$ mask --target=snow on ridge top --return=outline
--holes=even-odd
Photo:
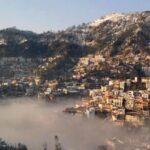
[[[116,22],[124,17],[125,15],[121,13],[113,13],[113,14],[102,17],[99,19],[95,20],[95,21],[90,23],[89,26],[94,27],[95,27],[106,21],[110,20],[111,21]]]

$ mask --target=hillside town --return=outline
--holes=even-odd
[[[150,120],[150,78],[148,77],[139,78],[135,77],[134,79],[118,80],[114,80],[107,78],[103,79],[104,84],[106,85],[101,85],[101,87],[96,89],[89,89],[88,96],[87,98],[83,98],[81,104],[77,105],[73,108],[69,108],[64,111],[72,113],[83,112],[89,116],[94,113],[94,114],[105,117],[109,117],[112,120],[118,125],[122,125],[130,123],[135,126],[148,124]]]
[[[92,0],[21,0],[0,0],[0,18],[1,22],[0,27],[0,150],[150,150],[150,0]]]
[[[21,72],[21,66],[20,68],[20,72],[14,73],[16,75],[11,78],[7,79],[1,77],[0,86],[0,92],[1,98],[24,96],[35,96],[39,99],[45,99],[48,101],[54,101],[57,97],[72,96],[76,96],[82,98],[82,104],[77,105],[71,109],[66,109],[66,112],[72,112],[74,113],[79,112],[83,112],[89,116],[91,112],[97,115],[105,117],[109,117],[118,124],[123,125],[129,123],[135,125],[143,125],[150,122],[150,87],[149,66],[146,71],[148,76],[142,77],[137,77],[126,79],[118,79],[106,77],[101,78],[97,78],[94,76],[87,76],[88,68],[92,67],[99,66],[97,63],[105,61],[105,58],[99,55],[96,57],[81,58],[75,69],[74,68],[74,73],[71,78],[65,81],[62,79],[56,80],[48,80],[42,81],[39,76],[34,71],[33,66],[28,67]],[[47,60],[50,62],[55,60],[54,58],[44,59],[40,59],[35,61],[28,59],[28,60],[21,58],[16,59],[12,58],[10,59],[2,59],[0,63],[4,66],[10,63],[17,62],[12,64],[14,65],[18,63],[24,68],[26,64],[30,63],[36,65],[41,64],[41,62],[48,65]],[[40,65],[39,67],[45,69],[45,64],[44,66]],[[33,73],[31,74],[27,73],[30,72],[32,68]],[[11,69],[15,71],[15,66]],[[59,55],[56,59],[60,59]],[[16,66],[16,72],[18,69]]]

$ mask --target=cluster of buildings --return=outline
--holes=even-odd
[[[135,70],[137,70],[134,68],[138,68],[138,73],[142,73],[146,75],[146,76],[150,76],[150,57],[144,55],[140,56],[140,54],[135,56],[134,54],[130,54],[129,56],[125,56],[119,55],[117,57],[113,58],[108,58],[105,56],[101,54],[98,53],[94,55],[90,55],[92,54],[80,58],[77,64],[74,68],[73,80],[74,79],[79,80],[85,77],[91,76],[93,75],[95,71],[99,76],[114,78],[131,78],[135,76],[136,76]]]
[[[122,125],[126,123],[126,124],[130,123],[134,125],[143,125],[148,122],[149,122],[150,118],[150,79],[149,77],[145,77],[138,79],[136,76],[134,80],[129,79],[125,80],[119,80],[105,79],[106,84],[100,87],[101,88],[93,89],[89,89],[89,95],[87,99],[84,98],[84,99],[81,105],[77,105],[76,108],[85,108],[84,111],[89,115],[91,110],[93,111],[94,108],[96,114],[100,115],[104,113],[106,117],[109,117],[118,124]]]
[[[46,71],[50,69],[57,64],[57,60],[61,60],[62,58],[62,56],[60,55],[58,55],[54,57],[43,58],[40,65],[38,67],[38,72],[41,72]]]
[[[38,65],[39,64],[44,60],[40,58],[33,59],[31,58],[15,57],[4,57],[0,59],[0,73],[1,71],[0,77],[1,79],[0,80],[13,79],[11,80],[16,79],[21,79],[25,77],[27,77],[33,75],[34,70]]]
[[[96,114],[105,114],[105,116],[108,116],[118,124],[131,123],[135,125],[143,125],[144,123],[149,121],[150,115],[150,77],[145,77],[130,79],[119,79],[103,77],[99,79],[93,76],[88,76],[88,70],[101,70],[101,66],[107,69],[107,66],[99,65],[104,63],[108,63],[106,59],[101,55],[99,54],[95,55],[89,55],[85,57],[80,58],[77,65],[74,67],[74,71],[71,79],[66,81],[62,80],[41,81],[40,77],[34,72],[35,68],[39,67],[39,70],[43,71],[44,70],[50,69],[52,64],[56,63],[57,66],[57,60],[62,59],[61,55],[59,55],[54,58],[48,58],[44,59],[42,58],[32,59],[19,57],[17,58],[5,58],[5,57],[0,60],[0,71],[2,72],[0,78],[0,96],[16,96],[29,95],[27,96],[37,95],[51,100],[58,96],[74,95],[79,96],[89,96],[86,100],[84,98],[83,104],[77,107],[82,106],[83,109],[88,115],[89,111],[93,111],[94,109]],[[144,67],[147,73],[149,74],[149,67]],[[117,59],[114,66],[116,70],[117,63]],[[4,78],[6,73],[7,77],[10,73],[10,77]],[[120,62],[118,60],[118,67]],[[116,71],[113,68],[112,71]]]
[[[89,55],[85,57],[82,57],[80,58],[78,63],[74,69],[74,73],[73,78],[75,79],[79,79],[86,76],[88,71],[91,70],[100,69],[100,63],[104,63],[106,61],[104,57],[102,55],[98,54],[99,55]]]
[[[36,95],[38,91],[36,83],[33,79],[34,78],[27,78],[29,79],[21,78],[23,79],[19,79],[11,80],[11,79],[3,81],[1,79],[0,84],[0,98],[14,97],[23,96],[34,96]]]

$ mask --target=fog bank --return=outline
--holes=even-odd
[[[0,137],[12,144],[20,142],[26,144],[30,150],[43,150],[42,144],[47,143],[48,145],[48,150],[54,150],[54,135],[58,135],[61,143],[66,150],[96,150],[97,146],[105,142],[106,138],[110,138],[116,136],[125,136],[127,135],[125,131],[115,127],[110,123],[103,121],[98,118],[94,118],[88,119],[85,117],[78,115],[71,115],[63,113],[62,112],[66,107],[75,105],[77,102],[77,100],[63,100],[53,103],[48,103],[31,99],[21,98],[23,99],[12,99],[0,102]]]

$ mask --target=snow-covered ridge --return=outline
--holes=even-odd
[[[118,22],[117,21],[124,18],[125,16],[125,14],[119,13],[113,13],[113,14],[102,17],[101,18],[94,21],[90,23],[89,22],[89,26],[94,27],[98,26],[102,23],[109,20],[114,22]]]

